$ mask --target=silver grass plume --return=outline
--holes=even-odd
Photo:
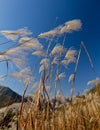
[[[58,45],[54,46],[54,47],[51,52],[50,54],[51,56],[57,54],[62,55],[60,54],[64,53],[65,50],[63,46],[61,45]]]
[[[97,77],[96,79],[89,81],[88,81],[87,85],[92,85],[93,84],[97,85],[100,84],[100,79]]]
[[[77,50],[70,48],[69,48],[66,53],[65,58],[66,59],[72,59],[74,63],[76,60],[75,56],[77,55]]]
[[[13,73],[8,75],[8,76],[13,77],[16,79],[20,80],[18,81],[24,80],[24,83],[28,83],[27,82],[30,78],[32,80],[33,79],[30,69],[27,67],[23,69],[18,72]]]
[[[72,74],[69,76],[68,82],[70,82],[74,80],[75,76],[76,75]]]
[[[44,50],[37,50],[39,51],[35,51],[31,54],[33,55],[41,57],[45,55],[45,54]]]
[[[52,30],[50,30],[50,31],[39,34],[38,37],[41,38],[52,37],[53,35],[53,37],[57,35],[62,35],[64,33],[70,33],[70,32],[79,30],[81,28],[82,24],[80,20],[74,19],[76,20],[72,20],[64,23],[64,24],[57,27]]]
[[[69,48],[66,53],[64,60],[61,61],[62,64],[66,67],[68,67],[69,64],[77,62],[76,61],[77,50],[70,48]]]
[[[56,76],[56,80],[58,80],[62,79],[66,77],[65,72],[63,72],[57,75]]]
[[[24,37],[19,40],[20,46],[22,49],[27,50],[32,50],[30,49],[35,50],[42,50],[43,49],[43,45],[37,40],[39,39],[34,38]]]
[[[16,58],[10,58],[10,60],[8,60],[15,64],[17,68],[22,69],[25,65],[26,67],[27,61],[28,63],[27,58],[23,57],[17,57],[19,58],[15,57]]]
[[[19,29],[15,31],[9,30],[11,31],[7,30],[1,30],[0,33],[6,37],[8,39],[13,40],[11,41],[16,41],[19,37],[20,36],[24,36],[31,35],[33,33],[26,28],[21,28],[23,29]]]
[[[39,73],[47,69],[50,65],[50,60],[47,58],[43,58],[40,62],[41,65],[39,69]]]

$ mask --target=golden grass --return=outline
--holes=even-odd
[[[30,110],[30,105],[32,104],[24,104],[23,110],[20,116],[19,117],[19,130],[100,130],[100,104],[98,103],[100,99],[100,97],[96,97],[95,94],[90,100],[89,94],[87,97],[83,98],[79,98],[76,103],[71,104],[67,105],[62,105],[62,106],[57,108],[53,110],[49,109],[49,106],[42,108],[44,109],[39,109],[34,103],[31,108]]]

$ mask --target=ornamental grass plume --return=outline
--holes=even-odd
[[[67,68],[69,64],[76,62],[75,61],[75,57],[74,59],[72,58],[70,59],[65,59],[61,61],[62,65],[63,65]]]
[[[96,79],[89,81],[88,81],[87,85],[92,85],[93,84],[97,86],[99,83],[100,85],[100,79],[97,77]]]
[[[7,76],[14,77],[16,80],[17,78],[20,82],[20,80],[24,80],[24,83],[26,83],[26,82],[30,77],[32,80],[32,74],[29,68],[27,67],[23,69],[22,69],[18,72],[12,73]]]
[[[44,71],[49,68],[50,64],[50,60],[48,58],[44,58],[40,61],[40,65],[41,65],[39,69],[39,73]]]
[[[59,56],[54,56],[52,62],[51,63],[52,65],[57,64],[59,60]]]
[[[76,61],[77,50],[76,50],[71,47],[71,48],[68,49],[65,55],[65,58],[61,61],[62,65],[65,65],[63,66],[68,67],[69,64],[77,62]]]
[[[15,31],[3,30],[0,31],[0,34],[4,35],[7,39],[14,41],[16,41],[21,35],[21,37],[25,36],[30,35],[33,33],[26,28],[21,28],[23,29],[19,29]]]
[[[55,45],[53,49],[50,54],[51,55],[60,54],[60,55],[65,52],[63,51],[65,50],[63,46],[61,45],[56,45],[56,47]]]
[[[69,77],[68,82],[70,82],[74,80],[75,76],[75,74],[71,74]]]
[[[32,43],[33,39],[34,38],[27,37],[23,37],[19,39],[19,44],[30,43]]]
[[[67,33],[74,31],[80,30],[82,25],[81,21],[76,19],[74,20],[72,20],[65,23],[65,26],[62,27],[61,32],[62,33],[69,32]]]
[[[66,77],[65,72],[63,72],[61,73],[56,76],[56,80],[58,80],[62,79]]]
[[[15,64],[16,67],[20,69],[21,69],[26,66],[27,66],[27,62],[28,62],[27,58],[25,58],[24,56],[19,58],[17,57],[14,58],[10,58],[9,62],[10,61],[14,64]]]
[[[81,21],[76,19],[77,20],[72,20],[64,23],[64,24],[57,27],[52,30],[50,30],[50,31],[39,34],[38,37],[41,38],[52,37],[57,35],[61,35],[65,33],[69,33],[73,31],[77,31],[77,30],[81,29],[82,24]]]
[[[39,51],[35,51],[31,54],[39,57],[41,57],[45,56],[45,54],[44,50],[37,50]]]
[[[35,50],[39,50],[43,49],[43,45],[40,43],[38,39],[34,38],[28,38],[24,37],[26,38],[21,38],[19,41],[20,45],[21,43],[20,47],[25,50],[27,51],[28,50],[32,50],[30,49]]]
[[[77,50],[71,48],[70,47],[66,53],[65,58],[65,59],[69,59],[74,62],[76,61],[75,55],[76,57],[77,54]]]

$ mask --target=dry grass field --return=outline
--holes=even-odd
[[[14,78],[23,84],[24,90],[22,97],[22,101],[18,118],[18,122],[17,129],[20,130],[100,130],[100,94],[98,94],[98,91],[93,90],[89,93],[85,93],[84,95],[75,97],[74,96],[75,81],[80,58],[82,58],[80,53],[84,50],[87,56],[95,78],[87,83],[87,85],[93,84],[99,87],[100,83],[100,79],[96,77],[96,72],[91,58],[85,43],[80,41],[79,49],[77,50],[73,47],[66,48],[65,44],[66,40],[66,35],[75,31],[79,31],[82,25],[81,20],[76,19],[67,22],[47,32],[41,33],[36,37],[31,37],[32,33],[27,28],[19,29],[15,31],[1,31],[0,33],[15,44],[13,46],[4,51],[0,52],[0,62],[5,62],[7,69],[7,74],[0,77],[0,79],[4,79],[7,77]],[[67,71],[69,67],[70,69],[70,64],[73,64],[73,73],[71,73],[69,77],[66,81],[71,83],[71,92],[69,98],[69,102],[64,103],[57,105],[57,97],[59,94],[63,98],[63,94],[62,90],[64,89],[61,81],[66,77]],[[27,103],[24,103],[24,99],[28,88],[35,91],[29,95]],[[36,61],[33,61],[34,65],[32,66],[28,64],[30,55],[36,58]],[[15,68],[14,72],[8,74],[9,64],[13,64]],[[62,41],[59,45],[58,40],[60,37]],[[44,45],[41,41],[40,43],[41,39],[45,39]],[[1,45],[10,43],[8,42],[10,41],[0,44]],[[39,76],[34,76],[37,74]],[[34,95],[35,92],[35,97]],[[51,95],[52,92],[52,97]]]

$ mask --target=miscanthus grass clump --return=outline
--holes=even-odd
[[[81,42],[78,50],[73,47],[66,48],[66,37],[68,33],[72,33],[74,31],[80,31],[82,27],[81,20],[77,19],[66,22],[47,32],[41,33],[36,37],[32,37],[32,32],[25,28],[19,29],[14,31],[12,30],[0,30],[0,34],[4,36],[8,41],[0,44],[1,46],[12,43],[14,44],[7,49],[0,52],[0,62],[6,63],[7,70],[7,74],[1,75],[0,80],[4,79],[8,77],[10,78],[14,78],[21,82],[24,87],[22,98],[22,102],[18,118],[18,126],[17,126],[19,130],[62,130],[60,129],[67,130],[95,130],[93,129],[100,130],[100,107],[99,96],[95,94],[85,94],[80,97],[74,97],[74,93],[75,81],[78,67],[82,49],[84,49],[86,53],[90,63],[92,69],[96,79],[89,81],[87,85],[93,84],[100,85],[100,79],[96,77],[95,69],[93,63],[86,46],[83,41]],[[70,75],[68,80],[66,79],[69,82],[71,82],[71,91],[69,100],[67,102],[63,95],[63,91],[62,80],[66,78],[66,73],[68,69],[73,62],[74,64],[74,71]],[[28,88],[32,91],[34,90],[34,94],[32,93],[28,94],[27,103],[24,102],[24,98]],[[15,70],[12,72],[8,71],[9,67],[11,64],[14,66]],[[34,65],[33,66],[29,64],[30,57],[35,57],[33,61]],[[61,43],[58,42],[59,38],[63,39]],[[58,103],[58,96],[60,99],[62,103]],[[43,44],[41,39],[45,39],[46,40]],[[34,76],[37,74],[39,76]]]

